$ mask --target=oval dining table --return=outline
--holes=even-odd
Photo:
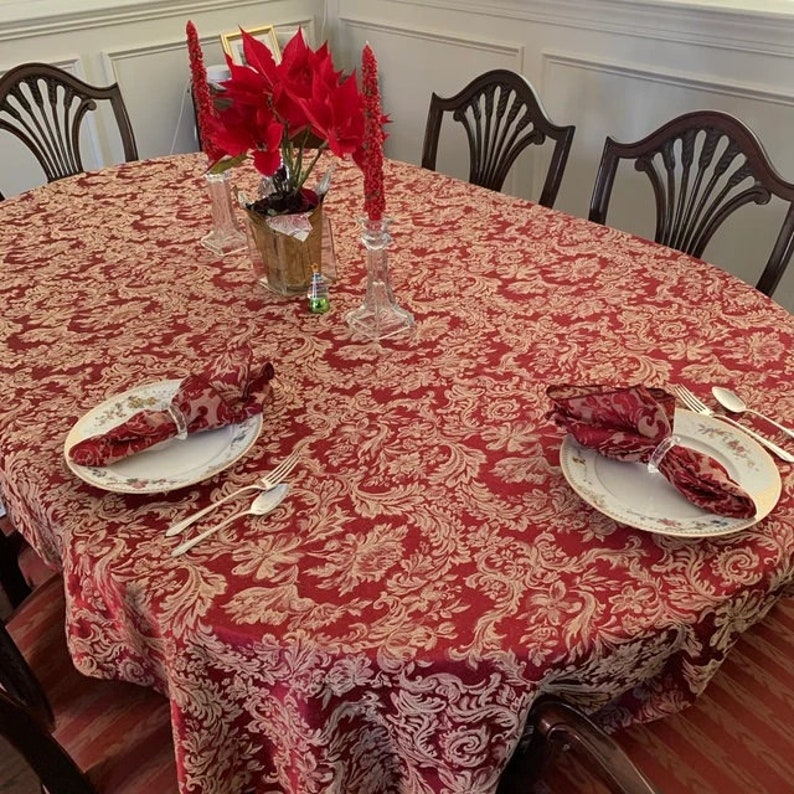
[[[541,692],[557,693],[594,715],[607,729],[676,712],[698,697],[741,633],[794,588],[794,466],[775,459],[782,494],[767,516],[730,533],[694,537],[628,525],[574,492],[559,465],[564,433],[549,419],[551,384],[686,385],[711,404],[710,385],[731,386],[754,408],[790,424],[794,413],[794,318],[770,298],[708,263],[622,232],[400,162],[386,161],[385,190],[393,240],[387,252],[395,299],[416,319],[412,331],[378,343],[351,332],[344,315],[364,299],[367,260],[356,223],[363,207],[362,175],[352,163],[337,162],[325,206],[333,228],[337,269],[327,314],[310,314],[305,297],[284,298],[261,286],[247,250],[219,257],[199,244],[212,225],[200,154],[145,160],[72,177],[0,203],[1,309],[0,496],[13,522],[42,556],[63,571],[67,603],[66,634],[74,664],[86,675],[151,685],[170,697],[180,786],[182,794],[376,792],[492,794],[520,736],[530,703]],[[271,394],[263,406],[261,430],[245,454],[202,480],[167,491],[115,492],[79,478],[65,462],[64,441],[76,422],[115,394],[197,372],[215,357],[241,344],[275,368]],[[166,537],[169,525],[265,473],[296,448],[300,455],[286,500],[267,517],[242,516],[179,557],[170,552],[186,536]],[[248,493],[214,512],[213,521],[249,507]],[[628,500],[643,510],[647,479]],[[241,169],[232,178],[251,187],[253,175]]]

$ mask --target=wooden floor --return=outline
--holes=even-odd
[[[794,597],[778,603],[762,622],[748,630],[733,649],[704,692],[693,705],[676,715],[651,723],[635,725],[615,734],[615,738],[632,760],[658,788],[662,794],[794,794]],[[550,771],[550,780],[542,794],[603,794],[609,790],[594,779],[592,773],[564,754]]]
[[[794,794],[794,597],[778,603],[768,615],[744,634],[698,700],[682,713],[656,723],[632,726],[619,737],[632,757],[666,794]]]
[[[0,794],[39,794],[38,780],[32,774],[23,760],[7,742],[0,737]],[[0,619],[6,618],[11,610],[10,606],[4,592],[0,589]]]
[[[0,737],[0,794],[39,794],[40,790],[37,778],[31,772],[25,763],[12,747]]]

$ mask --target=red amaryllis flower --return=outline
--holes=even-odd
[[[280,80],[279,70],[272,52],[264,43],[246,33],[243,37],[243,49],[247,66],[264,79],[270,91],[274,91]]]
[[[327,44],[323,44],[316,52],[307,46],[300,30],[286,45],[281,63],[282,88],[293,97],[308,98],[315,95],[318,90],[331,89],[339,84],[343,73],[335,70]]]

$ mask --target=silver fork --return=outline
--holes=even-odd
[[[272,489],[292,471],[299,461],[299,450],[295,450],[272,470],[251,484],[242,487],[228,494],[215,502],[183,519],[169,527],[165,534],[169,537],[179,534],[194,523],[208,514],[221,505],[240,495],[249,491],[266,491]]]
[[[735,426],[754,439],[759,443],[774,453],[783,460],[790,463],[794,463],[794,455],[781,448],[770,440],[727,416],[716,413],[700,400],[686,387],[675,385],[673,389],[678,397],[688,408],[696,413],[722,420]]]

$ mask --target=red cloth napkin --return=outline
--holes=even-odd
[[[675,397],[662,389],[639,386],[620,388],[597,385],[558,385],[547,388],[547,394],[555,406],[549,415],[557,424],[566,428],[581,445],[594,449],[605,456],[621,460],[647,462],[658,445],[671,435],[675,408]],[[673,445],[658,465],[659,470],[688,501],[710,512],[731,517],[749,518],[755,515],[756,507],[751,496],[739,485],[733,481],[720,463],[709,456],[689,448]]]
[[[274,370],[270,363],[254,367],[251,363],[251,352],[248,348],[238,347],[228,351],[213,362],[204,373],[185,377],[170,403],[184,416],[188,433],[195,433],[240,422],[262,411],[262,402],[267,393]],[[104,466],[149,448],[178,434],[177,425],[167,409],[140,411],[121,424],[103,433],[78,442],[69,451],[70,458],[77,464],[91,466]]]

